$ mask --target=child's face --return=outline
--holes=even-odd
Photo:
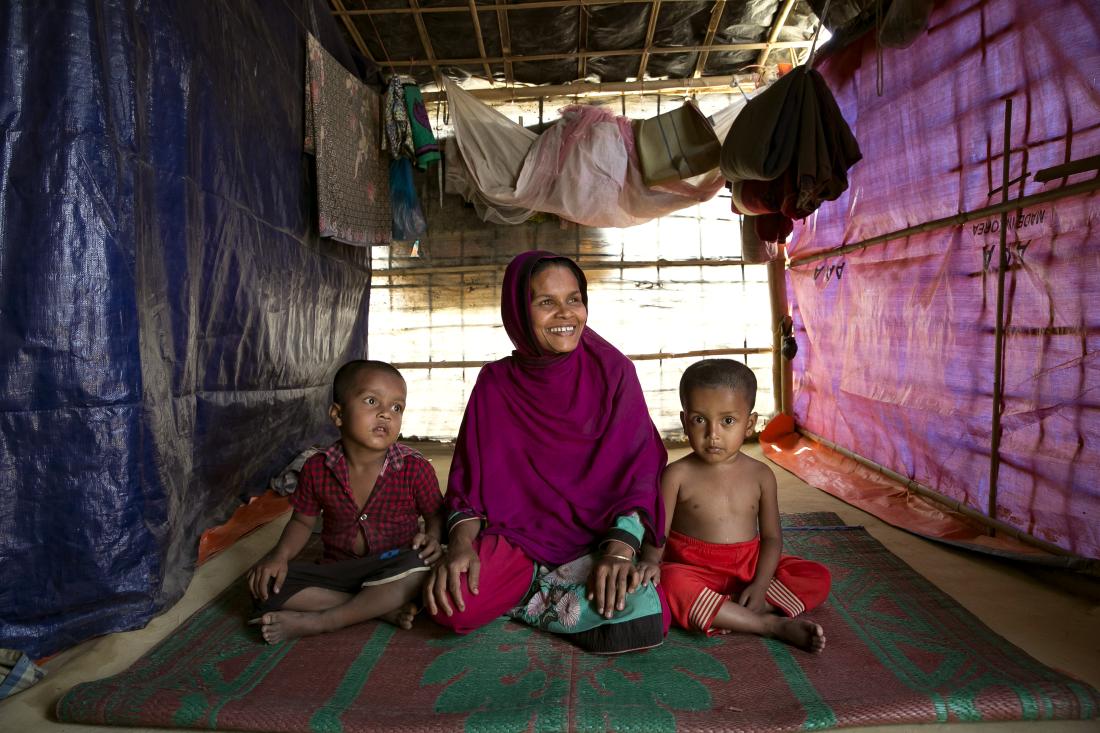
[[[721,387],[696,387],[688,392],[684,410],[680,414],[682,424],[694,453],[705,462],[713,464],[722,463],[736,458],[745,439],[752,435],[757,416],[750,408],[742,391]]]
[[[364,370],[357,374],[353,383],[343,396],[343,404],[333,404],[330,408],[330,416],[340,431],[343,440],[360,446],[383,451],[397,440],[400,433],[407,392],[405,383],[402,379],[388,372],[377,370]]]
[[[551,266],[537,274],[531,281],[531,300],[529,308],[530,319],[536,340],[542,349],[549,354],[561,354],[571,352],[577,348],[587,319],[587,313],[576,276],[566,266]]]

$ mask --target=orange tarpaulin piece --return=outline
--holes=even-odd
[[[1057,562],[1056,556],[1005,535],[990,536],[980,523],[910,490],[903,485],[797,432],[792,416],[781,414],[772,419],[760,435],[760,443],[765,456],[813,486],[892,525],[928,538],[991,554],[1041,562],[1048,560]]]
[[[246,504],[241,505],[225,524],[211,528],[204,532],[200,540],[197,564],[200,565],[214,555],[230,546],[239,539],[261,526],[284,514],[290,510],[288,499],[269,490],[263,494],[253,498]]]

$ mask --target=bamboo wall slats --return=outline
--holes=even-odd
[[[374,249],[374,281],[371,295],[369,356],[400,364],[409,386],[409,407],[404,426],[406,435],[437,439],[454,439],[471,388],[483,363],[508,355],[513,348],[502,327],[499,314],[500,286],[504,268],[516,253],[537,247],[569,256],[583,263],[589,283],[589,326],[633,358],[654,421],[665,437],[680,438],[678,382],[685,367],[703,357],[723,355],[745,361],[759,376],[758,411],[768,414],[772,408],[772,346],[767,269],[741,262],[739,226],[727,196],[627,230],[580,227],[545,216],[512,228],[485,224],[455,196],[445,196],[442,210],[435,196],[422,196],[429,222],[428,234],[416,245],[400,243]]]

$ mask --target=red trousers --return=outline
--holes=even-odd
[[[473,546],[480,560],[479,592],[476,596],[469,590],[467,573],[461,575],[461,591],[466,610],[452,606],[453,615],[447,616],[442,610],[432,618],[439,624],[460,634],[466,634],[489,623],[519,604],[531,585],[536,564],[519,548],[497,535],[475,538]]]
[[[702,631],[710,635],[718,632],[712,628],[713,621],[723,603],[728,600],[736,603],[740,593],[753,580],[759,555],[760,537],[745,542],[728,544],[709,543],[672,531],[669,536],[663,558],[660,583],[665,589],[674,621],[683,628]],[[766,601],[788,616],[795,616],[820,604],[829,595],[830,573],[824,565],[792,556],[782,555],[766,594]]]

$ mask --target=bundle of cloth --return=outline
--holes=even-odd
[[[382,148],[389,151],[392,159],[407,158],[421,170],[426,170],[431,163],[440,160],[440,148],[434,135],[418,84],[394,74],[390,79],[384,99],[383,113],[384,117],[383,124],[385,132]]]
[[[439,146],[434,135],[419,86],[394,74],[389,81],[383,104],[383,130],[382,149],[389,151],[391,157],[389,174],[390,192],[392,204],[392,238],[399,241],[416,239],[425,233],[427,224],[416,193],[413,177],[413,164],[422,171],[441,158]]]
[[[793,231],[793,219],[801,219],[814,212],[823,201],[835,200],[848,187],[847,170],[862,158],[858,144],[820,73],[806,66],[798,66],[749,101],[735,119],[722,147],[720,166],[731,190],[733,210],[749,217],[755,234],[764,242],[781,242]]]
[[[462,194],[483,220],[500,224],[520,224],[537,212],[549,213],[587,227],[631,227],[712,198],[721,190],[724,180],[716,169],[691,178],[648,187],[643,179],[631,120],[599,107],[575,104],[562,109],[561,118],[539,136],[482,103],[452,80],[444,80],[454,132],[454,145],[446,146],[447,192]]]

